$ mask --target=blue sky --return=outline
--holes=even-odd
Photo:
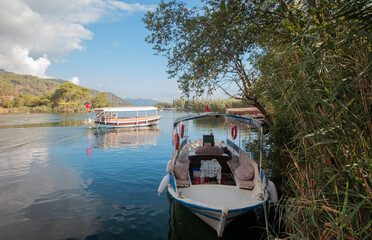
[[[82,86],[102,91],[109,91],[123,98],[148,98],[156,100],[169,102],[181,96],[178,88],[176,79],[169,79],[166,70],[167,61],[163,56],[155,56],[151,45],[145,42],[145,38],[149,33],[141,20],[146,12],[155,9],[160,0],[63,0],[0,0],[0,68],[10,72],[33,75],[46,78],[48,77],[68,80]],[[186,1],[191,6],[201,2],[198,0]],[[213,95],[224,97],[222,93]]]
[[[54,76],[58,76],[64,79],[69,79],[73,76],[77,76],[81,85],[102,91],[107,91],[112,92],[121,97],[126,98],[149,98],[161,101],[171,101],[180,97],[176,79],[168,79],[166,72],[166,59],[161,56],[155,56],[151,45],[143,41],[149,33],[141,20],[144,14],[143,12],[136,12],[122,17],[116,21],[105,20],[85,27],[94,34],[93,38],[84,42],[85,49],[80,51],[75,51],[62,58],[60,63],[52,64],[47,71],[47,75]]]

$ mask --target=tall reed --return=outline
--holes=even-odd
[[[365,5],[356,7],[352,5],[345,7],[321,24],[315,19],[304,17],[307,13],[298,13],[298,22],[304,23],[303,27],[299,28],[290,48],[276,56],[278,66],[268,91],[272,95],[271,102],[274,106],[275,112],[272,117],[273,124],[271,136],[273,141],[278,149],[280,158],[286,167],[283,171],[285,182],[283,189],[285,197],[281,201],[282,215],[286,228],[286,236],[292,239],[370,239],[372,235],[372,174],[371,145],[372,127],[371,123],[372,89],[372,46],[371,25],[366,25],[363,19],[367,16],[371,17],[371,5],[364,1]],[[304,11],[300,7],[297,11]]]

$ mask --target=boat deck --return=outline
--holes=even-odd
[[[212,178],[205,178],[204,182],[201,182],[200,179],[196,178],[193,176],[194,172],[193,169],[196,168],[200,168],[201,164],[201,160],[208,160],[217,159],[217,160],[221,166],[221,184],[224,185],[230,185],[234,186],[236,185],[233,174],[228,166],[227,162],[228,160],[229,162],[230,158],[227,154],[221,156],[209,155],[191,155],[188,157],[190,161],[189,172],[189,174],[192,185],[205,184],[219,184],[217,179],[216,177]]]

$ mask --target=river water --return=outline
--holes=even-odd
[[[173,120],[187,113],[162,111],[158,113],[163,116],[157,127],[133,130],[129,129],[93,130],[83,125],[83,121],[91,115],[85,114],[0,114],[0,239],[26,239],[30,240],[55,239],[173,239],[218,239],[215,232],[187,209],[171,200],[167,194],[157,195],[157,187],[165,173],[166,164],[171,157],[172,147],[171,137]],[[223,239],[259,239],[263,233],[262,216],[256,211],[238,219],[226,228]],[[202,122],[188,127],[190,135],[208,133],[210,124],[222,124],[217,119],[206,124]],[[221,131],[214,134],[226,134]]]

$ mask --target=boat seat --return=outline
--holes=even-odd
[[[182,180],[175,178],[177,187],[189,187],[190,185],[190,181],[188,180]]]
[[[236,183],[239,188],[242,189],[252,190],[255,186],[254,182],[251,180],[242,180],[238,179],[235,173],[235,171],[241,164],[240,165],[239,159],[234,159],[236,160],[231,160],[227,161],[227,165],[228,165],[231,171],[232,172]]]
[[[177,187],[189,187],[190,185],[190,183],[189,178],[190,180],[189,171],[189,167],[190,163],[189,160],[185,160],[187,161],[177,161],[175,165],[173,170],[176,182]]]

